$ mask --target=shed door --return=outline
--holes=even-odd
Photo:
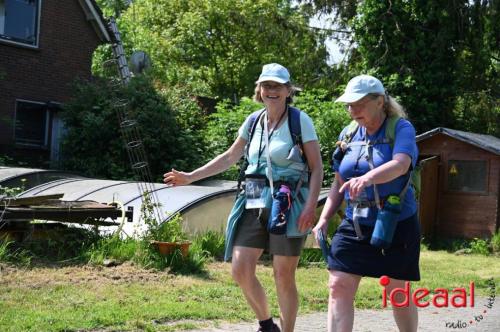
[[[419,217],[421,225],[422,235],[427,236],[431,236],[433,233],[437,212],[438,190],[438,180],[439,156],[433,156],[429,158],[421,160],[419,164],[421,171],[421,190],[419,200]]]

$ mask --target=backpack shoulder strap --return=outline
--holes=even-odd
[[[249,145],[251,141],[257,125],[258,121],[257,121],[265,111],[265,108],[263,108],[250,114],[249,117],[248,134],[249,138],[247,142],[247,145]]]
[[[356,121],[352,120],[346,128],[347,128],[345,133],[343,137],[342,136],[342,141],[346,142],[347,143],[351,142],[351,141],[355,135],[359,127],[358,123]]]
[[[292,137],[293,145],[297,144],[302,145],[301,124],[300,119],[300,115],[301,111],[298,109],[294,107],[289,106],[288,109],[288,123],[290,132]]]
[[[393,115],[388,118],[387,121],[385,133],[385,136],[392,149],[394,148],[396,126],[400,119],[403,119],[397,115]],[[408,180],[399,195],[401,200],[403,200],[410,185],[415,177],[414,174],[416,174],[411,164],[407,174]]]
[[[364,140],[363,142],[351,142],[357,131],[358,131],[359,127],[358,123],[353,120],[345,127],[344,131],[345,130],[344,134],[336,144],[341,147],[341,148],[344,152],[346,150],[348,146],[357,145],[363,145],[365,144]]]
[[[394,147],[395,135],[396,126],[401,117],[397,115],[393,115],[388,118],[387,121],[385,132],[385,136],[392,148]]]
[[[394,148],[395,138],[395,129],[398,122],[401,118],[400,116],[396,115],[388,117],[385,121],[385,136],[381,138],[378,138],[373,141],[369,142],[373,145],[382,144],[389,144],[392,150]]]
[[[299,145],[300,149],[301,156],[304,163],[304,168],[295,188],[295,197],[299,199],[303,204],[305,201],[301,194],[300,190],[304,181],[305,181],[304,177],[308,175],[309,173],[307,158],[304,152],[303,147],[302,135],[301,126],[301,113],[302,111],[292,106],[288,106],[288,121],[289,129],[292,139],[293,146]]]
[[[237,192],[237,198],[240,191],[242,181],[243,181],[245,176],[245,172],[249,165],[248,158],[248,152],[250,145],[252,139],[257,125],[258,123],[258,119],[260,119],[262,114],[265,112],[265,108],[259,110],[254,112],[248,116],[248,120],[249,124],[247,128],[248,132],[248,139],[245,146],[244,155],[241,162],[240,167],[238,179]]]

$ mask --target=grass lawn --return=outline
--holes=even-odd
[[[0,264],[0,331],[138,331],[173,331],[203,326],[208,321],[230,321],[253,320],[252,315],[239,289],[230,278],[230,265],[225,263],[210,263],[206,275],[182,276],[140,269],[127,264],[110,268],[85,266],[32,268],[27,271]],[[500,258],[492,256],[488,257],[476,255],[458,256],[441,251],[423,251],[421,257],[422,282],[412,283],[412,287],[443,288],[468,287],[470,281],[475,281],[477,297],[488,295],[487,280],[493,277],[498,290],[500,283]],[[323,266],[300,267],[297,274],[300,297],[300,314],[326,310],[328,273]],[[376,279],[365,278],[362,282],[356,300],[357,308],[379,308],[381,304],[381,287]],[[258,274],[269,294],[273,313],[277,317],[276,296],[272,280],[271,266],[259,265]]]

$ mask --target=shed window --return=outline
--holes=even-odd
[[[448,190],[452,191],[473,192],[487,192],[487,161],[457,160],[448,160]]]
[[[49,113],[46,103],[39,103],[24,101],[18,101],[16,107],[15,134],[15,142],[18,144],[28,145],[42,147],[46,147],[48,143],[48,135]]]
[[[40,0],[0,0],[0,39],[36,46],[37,45],[39,13],[39,6]]]

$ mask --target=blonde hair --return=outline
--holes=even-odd
[[[407,118],[407,114],[404,109],[402,105],[398,103],[398,101],[394,98],[386,93],[384,97],[384,110],[389,117],[392,116],[398,116],[402,118]]]
[[[284,84],[288,89],[290,91],[290,95],[286,98],[286,103],[289,104],[293,103],[293,98],[296,93],[297,92],[302,91],[302,89],[298,87],[293,85],[289,82],[288,82]],[[264,103],[261,97],[261,83],[257,83],[254,92],[253,100],[260,103]]]
[[[380,94],[370,94],[371,97],[375,99],[379,97],[379,96],[383,96],[384,98],[384,111],[388,117],[394,116],[398,116],[402,118],[407,118],[407,114],[401,104],[399,104],[397,100],[391,96],[386,92],[384,95]]]

